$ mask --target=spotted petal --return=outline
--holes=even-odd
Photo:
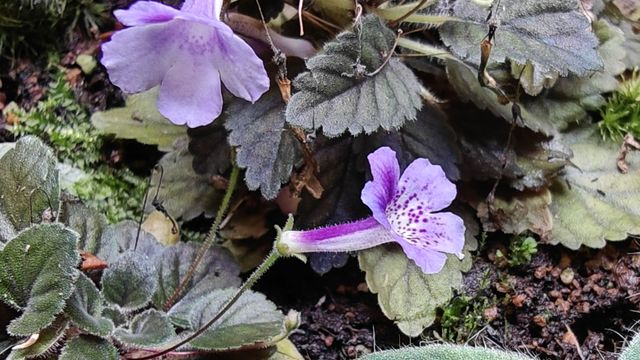
[[[181,8],[181,11],[187,12],[199,15],[203,15],[211,19],[219,20],[223,0],[185,0],[185,1]]]
[[[454,254],[462,259],[462,251],[465,240],[464,236],[465,228],[463,220],[458,216],[452,213],[446,212],[445,213],[427,214],[419,218],[415,218],[409,223],[404,225],[403,230],[398,234],[406,241],[410,244],[419,248],[427,249]],[[396,227],[398,225],[392,222],[392,226]]]
[[[170,21],[180,14],[178,10],[160,3],[152,1],[138,1],[132,5],[129,9],[123,10],[117,10],[113,12],[115,16],[124,26],[136,26]]]
[[[366,183],[361,194],[361,199],[372,211],[374,218],[389,230],[390,228],[385,210],[395,195],[400,175],[399,165],[394,151],[387,147],[383,147],[368,155],[373,180]]]
[[[416,264],[424,273],[429,274],[437,273],[441,271],[446,261],[446,255],[437,251],[421,248],[407,242],[401,239],[398,240],[398,241],[407,257],[413,260]]]

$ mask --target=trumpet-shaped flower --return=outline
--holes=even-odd
[[[235,96],[254,102],[269,88],[269,80],[263,63],[250,46],[240,38],[220,19],[222,0],[186,0],[180,10],[153,1],[138,1],[127,10],[118,10],[113,13],[121,23],[129,27],[114,34],[109,42],[102,46],[103,55],[102,62],[106,68],[113,83],[127,93],[136,93],[160,85],[160,91],[157,103],[159,112],[176,124],[186,124],[190,127],[202,126],[210,123],[221,114],[222,106],[221,82]]]
[[[280,252],[286,254],[295,254],[311,252],[330,252],[353,251],[369,248],[385,243],[396,242],[401,246],[406,255],[416,263],[424,273],[438,273],[446,262],[446,253],[450,253],[462,258],[465,228],[461,218],[450,212],[436,212],[450,205],[456,195],[455,185],[448,180],[440,166],[431,164],[427,159],[417,159],[410,164],[401,176],[398,162],[394,151],[387,147],[383,147],[370,154],[368,158],[373,178],[364,187],[361,194],[362,201],[371,209],[373,216],[359,221],[305,231],[284,231],[277,245]]]

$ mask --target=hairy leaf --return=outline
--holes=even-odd
[[[135,316],[131,323],[129,329],[119,328],[114,332],[114,336],[121,342],[130,347],[135,347],[146,348],[161,345],[175,338],[175,331],[166,314],[154,309],[150,309]]]
[[[619,360],[630,360],[639,359],[640,357],[640,335],[636,334],[631,341],[628,346],[622,353],[620,356]]]
[[[102,243],[101,237],[107,226],[107,220],[105,216],[97,211],[86,206],[79,201],[68,196],[63,196],[59,217],[60,221],[75,231],[79,234],[78,244],[78,248],[82,250],[87,251],[99,257],[106,253],[113,253],[115,250],[115,242]],[[112,245],[111,249],[105,248],[105,245]]]
[[[138,236],[139,227],[137,222],[128,220],[116,224],[108,226],[103,233],[100,240],[102,245],[105,249],[111,249],[103,259],[110,263],[115,261],[124,253],[128,251],[134,251],[138,254],[143,254],[150,259],[154,259],[160,255],[165,249],[155,238],[154,236],[141,229]],[[115,256],[113,251],[114,245],[110,244],[111,242],[115,243]],[[137,239],[137,248],[136,245],[136,237]]]
[[[551,204],[551,210],[554,216],[554,224],[550,239],[553,244],[560,243],[569,248],[576,249],[583,245],[594,248],[604,247],[607,241],[618,241],[626,239],[629,234],[640,234],[640,209],[637,205],[640,201],[640,154],[635,152],[628,155],[629,173],[621,174],[616,167],[616,160],[619,150],[618,145],[602,142],[594,125],[567,134],[563,139],[571,145],[574,155],[572,162],[576,166],[566,167],[564,176],[558,179],[552,187],[553,200]]]
[[[395,244],[387,244],[359,252],[360,268],[366,272],[366,281],[371,292],[378,294],[378,301],[383,312],[388,318],[395,321],[401,331],[409,336],[417,336],[435,321],[437,308],[447,303],[453,295],[453,290],[462,287],[462,272],[471,269],[471,256],[469,252],[476,249],[477,243],[475,236],[479,231],[478,226],[474,219],[466,211],[461,213],[466,225],[465,259],[461,261],[451,255],[440,272],[436,274],[425,274],[412,260],[407,257],[399,246]]]
[[[230,105],[227,111],[225,126],[230,132],[228,140],[231,145],[236,147],[236,163],[242,168],[246,169],[245,180],[249,190],[256,190],[260,188],[262,195],[268,200],[276,198],[282,184],[287,182],[295,164],[301,160],[300,144],[285,126],[285,119],[284,115],[285,105],[278,90],[273,89],[252,105],[243,100],[237,100]]]
[[[536,71],[545,76],[557,73],[565,77],[569,72],[582,76],[601,69],[603,64],[595,49],[598,43],[593,33],[589,31],[589,20],[581,11],[579,1],[567,0],[502,0],[498,8],[493,10],[494,20],[500,21],[495,36],[495,42],[491,54],[490,61],[502,63],[509,59],[521,64],[531,63]],[[472,1],[456,1],[452,12],[459,20],[447,22],[439,27],[441,38],[461,60],[480,65],[480,43],[487,34],[488,26],[486,20],[489,11]]]
[[[155,171],[152,177],[149,193],[155,195],[159,185],[158,200],[162,202],[168,213],[175,218],[187,221],[192,219],[203,213],[212,217],[223,195],[215,189],[207,176],[196,174],[192,168],[193,156],[184,148],[166,154],[159,162],[163,170],[162,182],[160,183],[161,171]],[[146,211],[153,211],[153,206],[149,200]]]
[[[143,144],[158,145],[158,149],[162,151],[172,151],[174,142],[179,138],[186,136],[186,127],[174,125],[158,112],[156,104],[159,88],[155,87],[150,90],[140,93],[132,95],[127,98],[125,107],[121,108],[116,108],[105,111],[96,112],[91,117],[92,124],[102,133],[114,134],[117,138],[134,139]]]
[[[184,297],[194,296],[192,294],[202,295],[217,289],[240,286],[239,268],[228,250],[221,247],[210,247],[206,253],[180,296],[174,299],[174,304]],[[159,285],[153,297],[153,302],[157,308],[161,308],[173,293],[182,279],[184,279],[191,265],[195,259],[200,249],[200,244],[186,243],[180,243],[171,247],[167,247],[160,257],[156,261],[158,281]]]
[[[81,335],[69,341],[62,349],[59,359],[62,360],[117,360],[119,356],[117,348],[108,341],[97,337],[85,335]]]
[[[28,336],[45,328],[52,323],[56,315],[62,311],[65,305],[65,301],[72,295],[79,272],[76,268],[80,259],[76,250],[77,234],[71,230],[59,224],[39,224],[26,229],[8,243],[0,253],[0,299],[9,305],[21,311],[22,315],[18,318],[13,320],[6,330],[14,336]]]
[[[299,91],[293,95],[287,107],[286,118],[290,124],[311,130],[321,128],[326,136],[335,137],[347,131],[353,135],[364,133],[371,133],[381,128],[387,130],[398,128],[407,120],[415,120],[417,111],[422,107],[420,94],[421,86],[413,73],[396,58],[391,58],[385,63],[393,49],[395,35],[377,16],[370,15],[362,18],[353,31],[347,31],[338,35],[335,41],[325,44],[322,53],[308,60],[307,65],[308,71],[295,78],[294,85]]]
[[[57,346],[62,342],[65,334],[65,330],[68,328],[69,322],[65,317],[58,317],[52,324],[43,330],[40,331],[38,340],[32,345],[24,349],[14,350],[8,356],[7,360],[12,360],[38,358],[42,357],[55,351]]]
[[[0,245],[9,240],[19,231],[27,227],[33,222],[38,222],[42,221],[45,210],[51,207],[50,211],[57,211],[59,201],[58,172],[56,168],[56,159],[52,151],[39,138],[32,136],[26,136],[18,140],[14,148],[9,150],[0,160]]]
[[[113,322],[109,319],[102,316],[104,298],[94,284],[87,276],[81,273],[76,283],[76,287],[74,292],[67,302],[64,312],[78,328],[90,334],[98,336],[106,336],[111,332],[114,326]]]
[[[435,344],[419,347],[408,347],[400,349],[377,352],[363,357],[362,360],[485,360],[489,359],[494,360],[532,360],[534,359],[518,353],[479,347],[475,347],[463,345]]]
[[[108,302],[117,306],[124,311],[134,311],[143,307],[149,303],[157,286],[156,270],[153,264],[145,254],[128,251],[123,254],[104,271],[101,281],[103,295]]]
[[[247,290],[239,299],[228,312],[202,334],[190,342],[194,348],[206,350],[227,350],[249,348],[261,348],[273,345],[271,339],[284,332],[283,323],[284,317],[276,308],[275,304],[266,299],[264,295]],[[209,321],[235,292],[237,289],[216,290],[194,300],[189,304],[183,304],[181,308],[175,307],[168,312],[172,322],[178,324],[188,324],[189,330],[196,330]]]

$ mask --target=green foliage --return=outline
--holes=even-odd
[[[636,334],[631,341],[628,346],[621,354],[619,360],[635,360],[640,359],[640,335]]]
[[[455,345],[435,344],[421,347],[411,347],[395,350],[377,352],[363,357],[362,360],[485,360],[489,359],[494,360],[534,360],[527,356],[517,353],[478,347]]]
[[[107,336],[113,329],[114,325],[111,320],[102,316],[102,312],[104,307],[104,300],[102,295],[98,289],[91,280],[85,275],[81,273],[76,284],[75,290],[73,294],[67,302],[64,312],[78,328],[90,334],[98,336]]]
[[[464,215],[466,227],[465,259],[461,261],[454,256],[450,255],[442,270],[435,274],[424,274],[421,270],[412,260],[408,259],[400,247],[394,244],[380,246],[359,252],[359,257],[360,268],[366,272],[366,282],[371,292],[378,294],[378,301],[382,310],[388,318],[394,320],[402,332],[410,336],[417,336],[435,321],[437,308],[443,306],[452,298],[454,289],[459,289],[462,285],[462,272],[471,269],[471,256],[469,251],[477,249],[477,242],[475,238],[478,232],[478,224],[465,213]]]
[[[72,295],[79,272],[76,267],[80,259],[76,250],[77,234],[59,224],[37,224],[23,231],[7,243],[0,253],[0,299],[9,305],[22,312],[20,317],[12,321],[7,330],[11,334],[18,336],[28,336],[49,326],[54,320],[55,316],[62,312],[66,300]]]
[[[102,24],[108,15],[108,6],[104,1],[98,0],[13,0],[0,2],[0,54],[9,54],[13,56],[23,55],[27,51],[35,53],[43,48],[48,48],[60,43],[65,38],[64,34],[69,35],[79,25],[87,32],[97,29],[98,25]]]
[[[609,98],[607,103],[600,113],[603,120],[598,123],[602,139],[618,142],[628,133],[636,137],[640,137],[640,73],[636,70],[631,77],[620,84],[618,90]]]
[[[238,300],[228,312],[202,334],[189,343],[197,349],[220,351],[256,347],[265,348],[273,344],[272,339],[281,337],[286,333],[283,326],[284,316],[279,312],[274,304],[265,298],[262,294],[247,290]],[[196,298],[184,299],[169,311],[170,321],[179,326],[186,325],[187,329],[192,330],[198,329],[214,316],[236,290],[232,289],[216,290]]]
[[[529,236],[519,235],[520,236],[515,236],[510,245],[508,253],[504,254],[500,249],[496,253],[496,259],[503,259],[511,266],[518,266],[528,264],[531,260],[533,255],[537,254],[537,243],[535,239]]]
[[[154,275],[156,270],[151,260],[144,255],[128,251],[123,254],[104,271],[101,282],[102,290],[105,300],[114,305],[127,312],[134,311],[142,308],[149,303],[158,284]]]
[[[24,349],[14,350],[10,353],[7,359],[10,360],[20,360],[30,358],[28,359],[43,357],[53,352],[62,342],[66,331],[69,325],[69,320],[63,317],[58,317],[50,326],[40,331],[38,340],[32,345]]]
[[[423,106],[420,95],[421,86],[414,74],[396,58],[392,57],[386,62],[393,48],[395,38],[393,32],[376,16],[370,15],[362,18],[361,23],[355,25],[354,30],[340,33],[334,41],[325,44],[322,53],[308,60],[306,64],[309,71],[297,76],[293,84],[299,91],[290,99],[286,112],[286,119],[290,124],[311,130],[321,128],[326,136],[335,137],[348,131],[352,135],[363,133],[371,133],[381,128],[385,130],[397,129],[408,120],[415,120],[417,111]]]
[[[299,142],[285,126],[285,119],[284,115],[285,105],[278,90],[273,88],[269,93],[263,95],[259,101],[252,106],[247,106],[247,101],[237,100],[227,108],[225,126],[230,131],[229,138],[229,144],[236,147],[236,161],[239,167],[246,169],[245,176],[245,181],[249,190],[256,190],[260,188],[262,195],[268,200],[276,198],[282,184],[288,182],[294,165],[300,161],[302,156]]]
[[[519,64],[533,64],[533,72],[538,72],[541,78],[555,74],[566,76],[571,72],[582,77],[590,72],[602,69],[603,63],[595,50],[598,42],[593,33],[585,30],[589,28],[589,20],[581,11],[579,3],[572,0],[502,0],[494,15],[500,19],[500,25],[495,38],[500,46],[494,46],[491,55],[491,62],[503,63],[508,59]],[[462,60],[479,65],[481,57],[479,45],[488,32],[486,21],[488,11],[473,1],[456,1],[453,8],[453,15],[459,19],[443,24],[439,29],[443,42],[452,49],[453,53]]]
[[[24,229],[34,221],[38,222],[48,217],[52,218],[52,212],[56,210],[59,202],[58,173],[56,166],[56,161],[50,149],[46,146],[36,137],[29,136],[19,140],[14,148],[8,151],[0,160],[0,245],[15,236],[17,231]]]
[[[132,321],[128,329],[118,329],[114,332],[114,336],[121,342],[131,347],[140,348],[149,348],[164,344],[171,340],[175,337],[175,330],[169,319],[165,313],[154,309],[150,309],[135,316]]]
[[[442,330],[441,337],[446,340],[457,343],[466,341],[472,335],[485,324],[484,315],[484,310],[491,306],[491,301],[485,297],[480,297],[474,298],[462,295],[453,298],[447,305],[443,307],[443,311],[440,324]]]
[[[72,339],[63,347],[59,359],[62,360],[116,360],[119,358],[117,348],[108,341],[97,337],[81,335]]]
[[[157,145],[160,151],[169,151],[173,149],[174,143],[177,139],[186,136],[186,128],[183,126],[178,126],[173,124],[158,112],[156,105],[159,89],[157,87],[150,90],[140,93],[132,95],[127,98],[125,107],[112,109],[100,112],[95,112],[91,117],[91,122],[98,132],[112,134],[119,138],[130,139],[134,139],[141,143],[146,144]]]
[[[562,178],[557,179],[551,189],[553,197],[550,207],[554,220],[550,241],[554,244],[560,243],[569,248],[576,249],[583,245],[594,248],[604,247],[607,241],[618,241],[625,240],[629,234],[640,234],[640,208],[636,205],[640,200],[640,154],[632,153],[627,156],[630,171],[626,174],[620,173],[616,167],[616,159],[620,146],[610,143],[605,143],[599,138],[597,126],[589,126],[564,135],[563,141],[570,144],[574,155],[572,161],[574,166],[566,167]]]

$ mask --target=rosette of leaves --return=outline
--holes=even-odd
[[[308,71],[297,76],[292,84],[298,90],[289,101],[286,111],[286,119],[289,124],[309,130],[321,129],[326,136],[334,137],[347,132],[353,135],[364,133],[371,133],[381,128],[385,130],[397,129],[407,121],[415,119],[417,112],[422,106],[420,94],[421,86],[414,74],[396,58],[392,57],[395,41],[395,34],[377,16],[367,15],[356,22],[353,29],[339,34],[334,41],[325,44],[322,53],[306,61]]]
[[[0,207],[0,218],[11,226],[3,235],[3,246],[0,251],[0,299],[18,311],[19,315],[6,329],[13,336],[26,338],[38,333],[36,342],[23,349],[14,349],[9,356],[12,360],[59,354],[61,359],[116,359],[119,353],[161,349],[179,341],[179,337],[192,333],[208,320],[228,299],[240,282],[238,267],[227,250],[215,247],[208,250],[207,260],[199,266],[182,293],[173,296],[178,281],[183,278],[198,249],[194,245],[182,243],[171,247],[163,247],[149,234],[142,232],[138,237],[137,224],[130,222],[108,225],[103,215],[67,198],[62,201],[60,222],[49,222],[56,217],[36,217],[23,208],[29,205],[29,197],[15,196],[15,186],[2,186],[0,190],[0,198],[14,197],[16,204]],[[290,331],[283,326],[284,316],[261,294],[249,292],[215,326],[180,349],[194,349],[201,352],[271,348]],[[58,182],[53,153],[39,139],[27,137],[22,139],[0,159],[0,179],[9,185],[21,180],[25,188],[48,189],[57,197]],[[103,256],[109,266],[102,274],[96,273],[91,278],[79,271],[79,249]],[[32,211],[44,212],[50,201],[31,203]],[[174,320],[169,314],[188,314],[188,321]]]

